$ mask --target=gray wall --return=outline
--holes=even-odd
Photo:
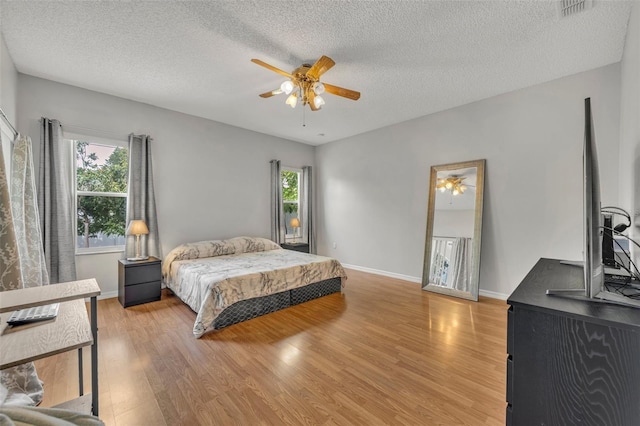
[[[604,203],[617,204],[620,116],[620,64],[609,66],[516,91],[318,147],[316,151],[319,215],[318,253],[334,256],[346,264],[416,281],[421,281],[424,250],[429,172],[430,166],[486,158],[486,172],[480,284],[481,294],[506,297],[540,257],[582,259],[582,161],[584,126],[583,98],[591,97],[598,145]]]
[[[16,70],[12,59],[5,44],[1,32],[0,35],[0,106],[14,126],[16,126],[17,92],[17,88],[18,74]],[[11,144],[9,140],[6,141],[3,139],[2,147],[5,164],[5,168],[8,175],[10,168],[10,160]]]
[[[19,128],[30,135],[34,143],[34,162],[38,165],[39,149],[39,130],[38,121],[42,116],[59,119],[67,130],[97,136],[125,139],[130,132],[150,134],[153,138],[153,161],[159,225],[163,254],[182,242],[224,238],[241,235],[270,237],[270,159],[279,158],[284,165],[300,168],[305,165],[314,165],[314,147],[281,139],[124,99],[25,75],[19,74],[18,82],[19,96]],[[117,291],[117,259],[122,257],[122,253],[77,256],[78,278],[96,277],[104,294]]]
[[[435,209],[434,216],[433,235],[441,237],[463,237],[472,238],[474,235],[475,210],[441,210]]]
[[[630,230],[636,241],[640,235],[640,89],[640,4],[635,3],[633,7],[629,23],[626,41],[621,66],[621,126],[620,139],[620,206],[630,212],[634,218],[634,225]],[[640,262],[640,251],[634,247],[636,263]]]

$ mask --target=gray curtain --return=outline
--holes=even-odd
[[[126,222],[128,226],[130,221],[139,219],[144,220],[149,230],[149,234],[141,236],[141,255],[161,258],[160,244],[154,190],[151,145],[151,138],[146,135],[131,135],[129,137],[129,165]],[[133,257],[136,251],[135,236],[127,236],[125,249],[127,257]]]
[[[49,284],[45,258],[43,250],[37,203],[37,195],[34,172],[31,139],[20,135],[16,140],[13,148],[11,174],[11,202],[14,226],[19,254],[23,287],[33,287]]]
[[[38,195],[38,205],[46,265],[51,283],[57,283],[76,280],[75,258],[76,218],[73,182],[75,167],[74,163],[73,142],[65,141],[62,135],[62,124],[57,120],[52,120],[42,117],[41,124],[40,157]]]
[[[447,245],[450,242],[446,239],[440,238],[433,238],[432,243],[430,265],[430,270],[429,283],[441,286],[446,285],[446,275],[450,269],[447,263]]]
[[[472,238],[456,238],[453,249],[452,263],[452,267],[450,267],[451,275],[448,280],[451,284],[450,287],[465,292],[470,292],[470,284],[471,278],[470,271],[471,257],[470,259]]]
[[[303,166],[302,181],[300,186],[301,192],[300,196],[301,208],[301,221],[303,238],[309,243],[309,253],[315,254],[316,252],[315,223],[314,225],[314,213],[312,177],[312,166]]]
[[[270,162],[271,166],[271,239],[278,244],[284,243],[286,230],[284,222],[284,215],[282,199],[281,171],[280,160],[273,160]]]
[[[6,175],[4,158],[2,148],[0,151],[0,291],[9,291],[23,288],[23,280],[20,267],[20,256],[21,252],[16,235],[9,192],[9,183]],[[0,406],[31,405],[36,405],[42,400],[43,394],[42,382],[38,378],[34,364],[30,362],[0,371]],[[2,143],[0,138],[0,148]]]

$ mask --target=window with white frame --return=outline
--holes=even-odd
[[[75,159],[76,219],[77,223],[76,232],[76,254],[124,250],[125,240],[128,167],[128,155],[127,142],[87,137],[72,137],[75,149]]]
[[[301,241],[300,216],[299,217],[300,207],[300,183],[302,170],[298,169],[288,168],[281,168],[281,177],[283,208],[286,231],[285,241]],[[298,227],[294,227],[295,221],[292,225],[292,219],[298,219]]]

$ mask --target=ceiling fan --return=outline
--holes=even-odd
[[[455,175],[451,175],[445,178],[440,178],[437,180],[436,189],[442,192],[449,190],[454,195],[463,194],[469,185],[462,184],[466,177],[464,176]]]
[[[299,100],[303,105],[309,105],[312,111],[317,111],[326,103],[320,95],[325,92],[357,101],[361,97],[359,92],[320,82],[320,76],[333,67],[335,63],[332,59],[324,55],[312,65],[308,64],[304,64],[289,73],[268,64],[258,59],[251,59],[251,61],[257,64],[288,78],[279,88],[259,95],[261,97],[266,98],[283,93],[289,95],[285,103],[294,109]]]

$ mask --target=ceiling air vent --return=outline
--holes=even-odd
[[[574,15],[580,12],[582,12],[591,8],[593,4],[593,0],[559,0],[559,13],[561,18],[563,18]]]

